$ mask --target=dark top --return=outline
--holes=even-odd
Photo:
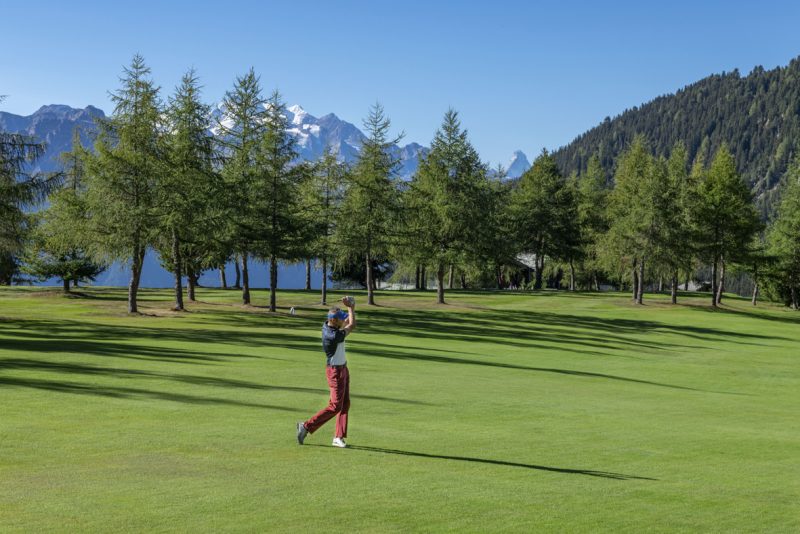
[[[331,360],[335,354],[339,344],[344,342],[347,332],[344,330],[333,328],[325,322],[322,328],[322,343],[323,349],[326,355],[326,364],[331,365]]]

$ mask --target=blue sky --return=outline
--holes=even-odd
[[[406,140],[428,144],[447,107],[457,108],[476,148],[490,163],[505,163],[515,149],[522,149],[532,158],[543,148],[557,148],[607,117],[714,73],[739,69],[744,75],[757,64],[769,68],[784,65],[800,53],[800,2],[779,1],[563,2],[350,1],[256,2],[229,0],[222,2],[187,1],[73,2],[43,0],[33,3],[0,0],[3,45],[0,49],[0,94],[8,95],[0,110],[28,115],[44,104],[95,105],[109,112],[108,91],[116,88],[122,68],[137,51],[143,55],[166,94],[172,91],[185,69],[194,66],[201,77],[208,102],[218,101],[237,77],[252,65],[260,75],[265,92],[279,88],[288,104],[299,103],[314,116],[332,112],[358,125],[372,103],[381,101],[398,131],[405,130]]]

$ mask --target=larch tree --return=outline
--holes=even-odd
[[[26,212],[26,208],[43,201],[50,192],[60,184],[60,175],[31,174],[28,170],[30,165],[43,154],[46,145],[26,135],[0,131],[0,284],[10,285],[18,274],[19,265],[18,256],[22,249],[25,235],[30,225],[31,219]]]
[[[608,220],[607,215],[609,188],[606,183],[606,177],[598,156],[594,155],[589,160],[586,171],[578,176],[578,218],[579,226],[582,236],[582,247],[583,269],[587,286],[594,290],[599,292],[600,255],[601,239],[608,229]]]
[[[297,152],[294,139],[288,130],[289,126],[285,106],[278,91],[274,91],[267,102],[266,127],[256,148],[254,179],[255,183],[254,196],[250,199],[254,206],[253,226],[256,230],[255,251],[269,263],[269,284],[270,288],[269,311],[276,312],[278,277],[278,261],[283,260],[296,260],[301,254],[306,230],[300,189],[307,169],[306,165],[297,162]]]
[[[715,308],[721,301],[724,288],[725,265],[736,261],[746,254],[753,237],[761,228],[758,214],[752,202],[752,195],[747,185],[737,171],[735,161],[727,146],[722,145],[718,150],[702,181],[698,186],[697,201],[695,216],[697,246],[701,258],[712,265],[712,304]]]
[[[576,218],[576,214],[571,210],[576,206],[567,197],[572,195],[565,191],[567,184],[554,159],[545,149],[529,169],[521,176],[516,188],[511,192],[509,203],[510,228],[514,234],[518,251],[533,253],[536,263],[534,289],[541,289],[543,285],[543,275],[546,257],[564,259],[566,247],[567,232],[573,227],[568,218]]]
[[[476,255],[480,234],[482,203],[488,184],[486,179],[487,169],[468,139],[467,131],[462,129],[457,111],[450,109],[445,114],[443,121],[432,142],[430,152],[423,158],[411,183],[408,196],[407,215],[414,219],[415,236],[411,246],[417,248],[435,269],[437,284],[437,303],[445,304],[445,272],[447,267],[464,263],[467,258]]]
[[[303,185],[302,195],[306,208],[307,226],[310,231],[309,241],[310,245],[310,254],[318,259],[322,272],[321,295],[321,304],[327,304],[328,278],[330,262],[335,250],[334,236],[336,235],[336,227],[343,198],[349,170],[347,164],[339,161],[335,153],[328,149],[323,156],[314,166]]]
[[[183,77],[167,107],[168,134],[166,138],[166,170],[159,184],[158,201],[160,237],[157,241],[164,266],[174,274],[175,303],[174,309],[180,311],[184,309],[182,286],[182,276],[187,275],[189,301],[195,301],[195,282],[207,256],[212,254],[214,230],[221,220],[221,208],[217,203],[223,192],[218,176],[214,171],[214,144],[210,132],[210,107],[201,102],[199,82],[194,70],[189,70]]]
[[[796,156],[786,174],[784,187],[776,218],[767,235],[768,252],[774,262],[768,270],[769,276],[769,283],[776,297],[780,298],[794,310],[800,309],[800,157]]]
[[[654,210],[652,199],[652,187],[655,164],[642,137],[637,137],[626,152],[620,158],[614,178],[614,186],[609,199],[609,209],[610,227],[605,239],[609,251],[616,255],[621,255],[623,265],[630,269],[634,302],[642,305],[645,279],[645,264],[652,249],[651,237],[653,232]]]
[[[128,313],[138,313],[137,297],[145,254],[157,231],[157,191],[164,172],[164,149],[163,136],[165,129],[159,91],[150,77],[150,71],[141,56],[136,55],[121,77],[121,87],[111,95],[115,110],[112,116],[99,122],[100,130],[94,153],[88,158],[86,167],[88,220],[95,250],[104,257],[129,262],[131,266],[131,276],[128,288]]]
[[[360,258],[365,267],[368,304],[374,305],[374,260],[386,256],[398,233],[396,228],[398,216],[399,198],[396,173],[399,162],[390,149],[403,137],[389,138],[391,123],[380,104],[374,104],[364,122],[367,137],[362,145],[358,159],[350,176],[340,215],[336,239],[338,244],[337,251],[342,260]]]
[[[247,306],[251,302],[248,259],[253,253],[254,242],[259,238],[253,210],[255,196],[259,194],[255,189],[257,174],[255,161],[257,152],[267,127],[266,123],[267,113],[258,77],[252,68],[244,75],[237,78],[233,88],[227,92],[223,100],[223,117],[217,122],[218,137],[224,162],[222,173],[226,193],[222,198],[227,208],[226,224],[222,225],[221,233],[225,233],[235,254],[237,262],[241,262],[242,301]]]
[[[85,163],[88,153],[82,145],[77,128],[73,133],[72,150],[61,155],[61,186],[50,194],[48,208],[37,215],[38,224],[33,231],[24,258],[24,271],[40,281],[55,277],[60,278],[65,292],[69,292],[71,283],[77,286],[80,282],[93,280],[106,268],[103,264],[95,261],[89,254],[90,240],[87,230],[87,220]]]

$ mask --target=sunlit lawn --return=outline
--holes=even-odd
[[[681,295],[681,306],[669,306],[666,297],[647,296],[645,307],[636,307],[620,294],[452,292],[447,306],[435,306],[433,292],[378,293],[378,307],[359,306],[359,328],[347,342],[352,398],[349,450],[331,448],[332,422],[298,447],[293,426],[326,404],[327,392],[319,333],[325,311],[316,292],[279,292],[280,313],[266,312],[267,292],[258,290],[254,308],[241,307],[237,292],[201,289],[190,313],[172,314],[168,290],[143,290],[141,316],[126,315],[123,289],[83,289],[73,298],[45,289],[0,288],[0,531],[369,532],[446,531],[736,531],[797,532],[800,523],[800,313],[728,298],[722,311],[709,310],[706,296]]]

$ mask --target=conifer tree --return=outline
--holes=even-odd
[[[10,285],[17,275],[19,267],[18,256],[22,248],[25,235],[30,225],[30,218],[26,213],[25,209],[45,199],[48,193],[59,185],[60,175],[29,174],[27,166],[41,156],[45,149],[45,145],[28,136],[0,131],[0,284]],[[0,95],[0,102],[4,99]]]
[[[33,232],[25,254],[25,271],[40,281],[55,277],[61,278],[65,293],[70,291],[70,283],[77,285],[81,281],[94,280],[106,267],[94,261],[88,252],[91,246],[87,228],[87,218],[85,164],[88,153],[82,145],[77,128],[73,133],[72,150],[61,155],[62,168],[61,173],[62,185],[48,197],[51,206],[37,216],[38,223]]]
[[[768,251],[774,262],[769,269],[769,283],[775,295],[786,303],[794,310],[800,309],[800,157],[796,156],[787,172],[776,219],[768,232]]]
[[[207,257],[214,253],[214,232],[220,220],[221,206],[217,205],[222,192],[218,178],[213,168],[214,160],[213,140],[209,133],[210,123],[210,108],[201,102],[199,82],[194,70],[189,70],[183,77],[174,94],[170,99],[166,114],[169,126],[166,144],[166,169],[159,185],[158,195],[159,233],[158,246],[164,266],[175,274],[175,310],[183,310],[182,277],[185,272],[188,279],[188,296],[190,301],[195,300],[194,288],[196,279]]]
[[[309,231],[310,254],[319,259],[322,272],[321,301],[323,305],[327,304],[327,283],[330,261],[334,254],[335,247],[334,238],[347,179],[348,167],[345,163],[339,162],[335,153],[327,149],[325,153],[308,174],[308,178],[303,185],[303,196],[306,207],[307,227]]]
[[[399,163],[390,148],[403,136],[389,138],[391,123],[380,104],[374,104],[364,122],[367,137],[362,146],[358,160],[351,174],[337,229],[338,254],[342,258],[360,258],[365,266],[368,304],[374,305],[374,260],[385,257],[396,236],[399,196],[395,173]]]
[[[303,209],[300,200],[300,188],[305,176],[306,166],[296,162],[297,154],[294,138],[289,133],[285,106],[278,91],[274,91],[267,103],[266,127],[256,148],[254,183],[255,187],[251,199],[255,209],[253,224],[258,234],[255,245],[259,255],[269,262],[270,289],[269,310],[275,313],[278,281],[278,261],[283,260],[296,260],[301,255],[306,231]]]
[[[601,269],[600,256],[601,238],[608,229],[607,211],[609,190],[606,184],[606,178],[598,156],[594,155],[589,160],[586,171],[578,177],[578,220],[582,238],[582,245],[583,269],[585,273],[587,285],[595,291],[599,291],[599,278]]]
[[[482,220],[482,199],[488,186],[486,175],[487,170],[469,141],[466,130],[462,130],[457,111],[451,109],[446,112],[441,126],[434,136],[429,154],[421,161],[417,172],[411,183],[408,198],[407,215],[415,220],[413,248],[417,249],[435,267],[437,283],[437,302],[444,305],[444,283],[446,266],[463,263],[477,254]]]
[[[252,68],[246,74],[236,79],[233,89],[227,92],[223,100],[224,116],[217,124],[224,162],[222,173],[226,192],[223,198],[227,211],[227,220],[219,232],[224,235],[223,241],[228,241],[236,256],[241,263],[242,298],[243,304],[247,305],[251,303],[248,260],[259,237],[254,221],[253,206],[257,193],[255,186],[257,175],[255,162],[257,151],[267,127],[266,123],[267,113],[258,78]]]
[[[622,263],[630,269],[634,302],[642,304],[645,279],[645,264],[652,250],[652,242],[654,215],[652,192],[654,170],[654,161],[647,149],[644,139],[638,136],[626,152],[620,158],[614,178],[614,188],[611,193],[609,206],[610,226],[606,239],[606,243],[610,252],[621,257]]]
[[[111,95],[115,106],[112,117],[99,122],[100,130],[93,155],[87,158],[87,202],[88,220],[96,251],[107,258],[131,262],[131,277],[128,289],[128,312],[138,312],[137,298],[143,262],[148,246],[153,243],[157,226],[156,200],[159,182],[163,174],[164,149],[162,136],[164,131],[163,112],[158,89],[150,78],[150,71],[141,56],[136,55],[121,77],[121,87]]]
[[[553,158],[547,151],[543,150],[542,154],[535,160],[531,168],[521,176],[516,189],[512,191],[509,201],[509,217],[519,251],[534,253],[536,265],[534,289],[541,289],[543,285],[543,274],[546,258],[567,259],[572,248],[570,232],[576,231],[572,223],[577,220],[575,197],[572,192],[566,190],[567,185]]]
[[[761,226],[758,215],[752,202],[752,195],[745,183],[737,172],[735,162],[728,148],[724,144],[717,152],[710,166],[698,188],[698,202],[695,212],[696,225],[698,233],[696,237],[700,257],[712,265],[712,304],[715,308],[720,303],[724,289],[724,267],[726,263],[733,263],[745,256],[752,239]],[[723,269],[718,281],[718,270],[721,264]]]

